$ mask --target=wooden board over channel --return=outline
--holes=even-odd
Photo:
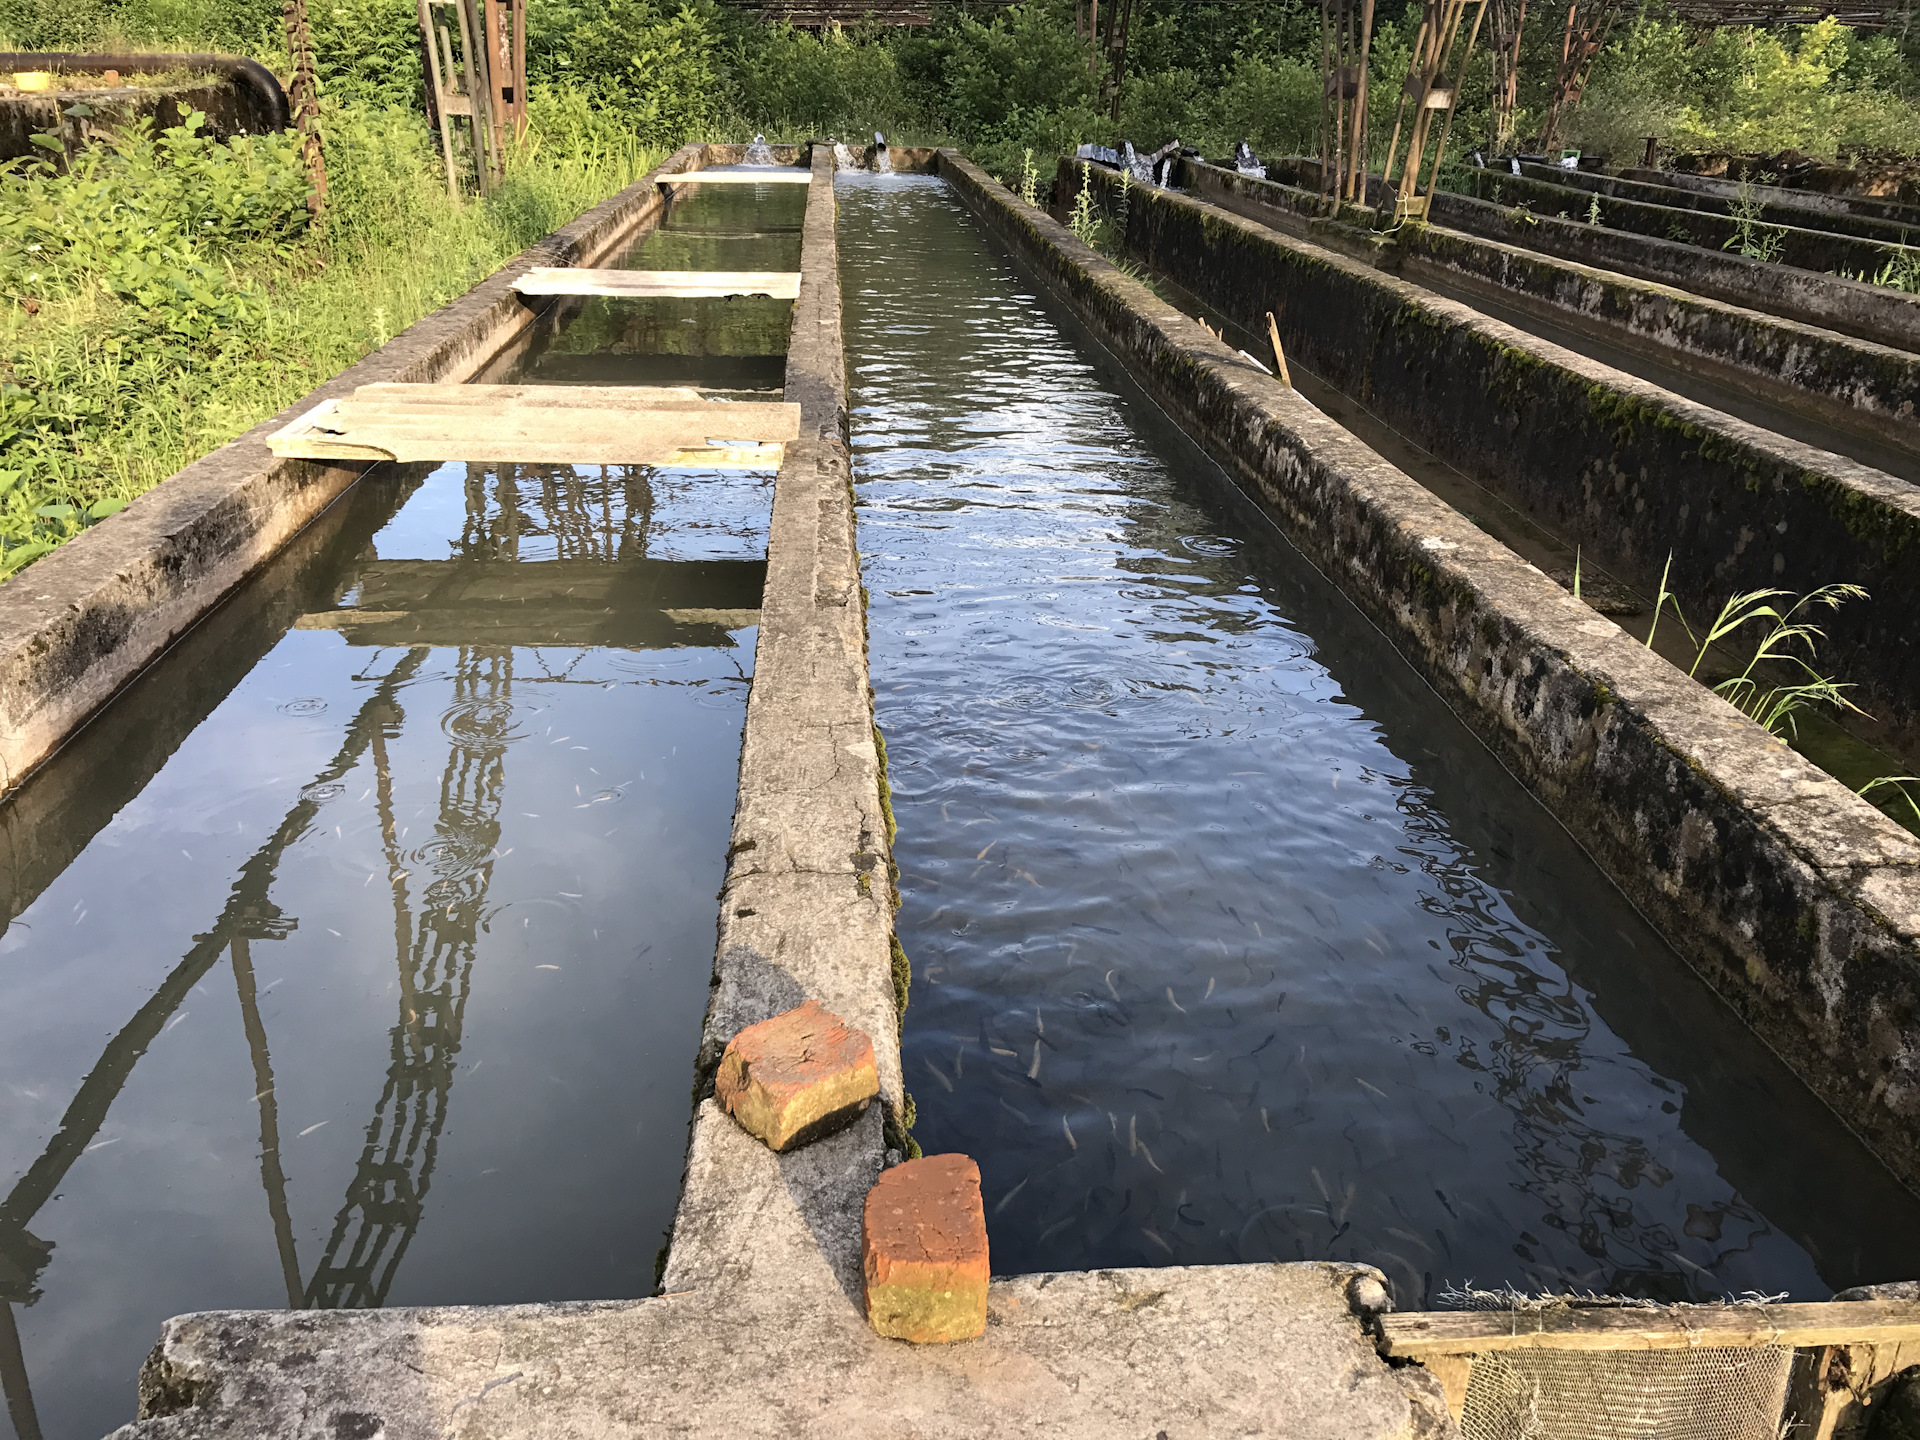
[[[797,299],[801,276],[798,272],[703,271],[662,271],[552,267],[538,267],[528,270],[514,282],[514,289],[523,295],[560,296],[592,296],[616,298],[706,298],[740,296],[767,296],[777,299]]]
[[[1541,1311],[1514,1310],[1389,1313],[1380,1317],[1382,1354],[1423,1361],[1433,1357],[1530,1348],[1574,1349],[1587,1351],[1772,1346],[1878,1345],[1920,1341],[1920,1301],[1871,1300],[1794,1304],[1677,1305],[1654,1307],[1555,1308]]]
[[[731,403],[701,399],[696,391],[680,387],[606,387],[382,384],[361,387],[352,396],[324,402],[268,438],[275,454],[292,458],[416,462],[631,464],[670,468],[716,469],[778,466],[785,443],[799,436],[799,406],[781,402]]]

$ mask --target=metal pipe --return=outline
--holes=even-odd
[[[58,73],[100,73],[110,69],[128,73],[158,73],[175,70],[214,72],[250,88],[263,102],[267,115],[266,129],[274,131],[290,129],[291,121],[286,93],[278,80],[268,68],[251,58],[213,53],[149,53],[0,52],[0,72],[43,71]]]

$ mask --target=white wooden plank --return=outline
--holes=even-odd
[[[677,468],[714,469],[778,466],[784,444],[799,434],[799,406],[778,402],[729,403],[694,399],[634,404],[629,390],[603,387],[527,387],[483,386],[460,387],[377,385],[317,406],[268,439],[273,453],[294,458],[416,462],[450,462],[636,464]],[[481,401],[448,392],[478,391]]]
[[[764,170],[742,171],[731,170],[709,171],[699,170],[674,173],[660,176],[657,183],[662,186],[672,186],[690,183],[717,184],[752,184],[777,183],[810,184],[811,171],[789,167],[770,167]]]
[[[697,271],[653,271],[551,267],[535,267],[516,280],[514,288],[523,295],[597,296],[617,298],[708,298],[741,295],[764,295],[779,299],[797,299],[800,280],[799,272]]]

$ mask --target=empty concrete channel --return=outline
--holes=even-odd
[[[1664,548],[1690,608],[1761,570],[1873,563],[1876,595],[1903,577],[1911,455],[1897,352],[1860,426],[1837,388],[1799,385],[1789,434],[1680,384],[1689,361],[1471,263],[1326,225],[1289,196],[1185,166],[1183,196],[1063,163],[1055,210],[1093,183],[1143,274],[1133,279],[951,151],[693,148],[197,476],[190,472],[9,586],[10,797],[4,1077],[19,1094],[14,1189],[0,1206],[8,1406],[48,1437],[100,1434],[139,1406],[130,1436],[1454,1434],[1485,1335],[1435,1339],[1455,1286],[1609,1293],[1659,1303],[1656,1346],[1715,1331],[1770,1358],[1789,1420],[1823,1398],[1839,1310],[1886,1327],[1876,1384],[1916,1319],[1911,1296],[1836,1294],[1920,1274],[1913,903],[1920,841],[1623,631]],[[951,1347],[881,1339],[866,1323],[862,1208],[882,1175],[922,1148],[977,1160],[993,1266],[984,1333]],[[776,1154],[730,1115],[715,1072],[742,1031],[811,1000],[870,1039],[878,1102],[825,1138]],[[356,435],[498,443],[548,392],[581,397],[580,435],[663,426],[659,461],[351,462]],[[285,531],[197,547],[165,636],[125,619],[124,593],[182,523],[263,490],[282,499]],[[1888,717],[1849,752],[1898,760],[1913,734],[1911,663],[1893,623],[1834,625],[1835,653]],[[1718,316],[1692,331],[1733,391],[1748,356]],[[1815,541],[1721,550],[1772,505]],[[1297,365],[1294,391],[1260,359],[1269,308]],[[1692,484],[1718,525],[1690,539],[1667,490]],[[1815,335],[1829,371],[1896,347]],[[1560,503],[1537,458],[1553,452],[1563,482],[1601,501]],[[792,430],[751,430],[774,401],[799,407]],[[1720,1297],[1790,1292],[1762,1318]]]

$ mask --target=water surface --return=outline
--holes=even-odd
[[[376,469],[0,809],[5,931],[0,944],[0,1375],[15,1436],[89,1440],[133,1418],[137,1370],[168,1316],[203,1309],[545,1301],[647,1295],[681,1184],[692,1068],[707,991],[764,567],[772,474],[609,466],[449,466]],[[702,381],[697,345],[635,355],[670,385]],[[676,203],[678,217],[737,211],[735,191]],[[551,330],[591,361],[591,336]],[[776,378],[780,356],[751,356]]]
[[[1403,1308],[1429,1306],[1449,1283],[1605,1290],[1680,1299],[1756,1290],[1818,1300],[1843,1285],[1920,1273],[1920,1208],[1716,999],[1383,640],[1017,271],[937,179],[841,178],[841,253],[873,671],[899,823],[903,941],[916,967],[904,1051],[925,1148],[969,1152],[982,1166],[996,1273],[1314,1257],[1371,1262],[1387,1271]]]

